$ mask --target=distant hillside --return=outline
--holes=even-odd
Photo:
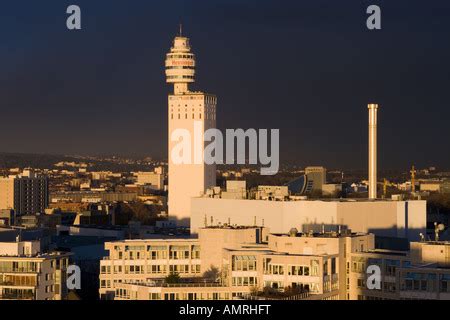
[[[0,153],[0,170],[11,168],[24,168],[29,167],[43,169],[52,169],[56,163],[63,162],[74,162],[78,163],[82,162],[92,164],[88,169],[90,171],[107,171],[120,172],[143,171],[152,170],[153,166],[141,164],[128,163],[118,163],[105,160],[88,159],[83,159],[73,156],[60,155],[40,154],[30,154],[8,153]],[[64,167],[58,169],[64,169],[75,170],[72,167]]]
[[[78,162],[78,160],[72,157],[61,155],[35,154],[6,153],[0,153],[0,168],[23,168],[27,167],[40,168],[44,169],[47,168],[52,168],[54,164],[63,161],[73,161]]]

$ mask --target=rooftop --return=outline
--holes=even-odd
[[[368,199],[370,198],[308,198],[303,196],[293,195],[288,196],[283,200],[278,200],[258,199],[248,198],[240,199],[216,197],[211,197],[205,194],[195,198],[206,198],[216,200],[239,200],[243,201],[247,200],[248,201],[263,201],[286,202],[300,201],[307,202],[320,202],[343,203],[364,203],[369,202],[384,203],[389,202],[389,203],[393,202],[412,201],[426,201],[424,200],[413,200],[409,199],[399,200],[388,198]]]
[[[215,225],[203,227],[202,229],[222,229],[237,230],[254,229],[261,228],[265,228],[262,226],[252,226],[236,225],[223,224],[219,225]]]
[[[24,259],[47,259],[56,257],[61,256],[65,256],[67,257],[72,255],[72,253],[66,252],[54,251],[52,252],[46,253],[42,253],[31,255],[4,255],[0,254],[0,259],[5,258]]]
[[[426,245],[439,245],[450,246],[450,241],[421,241],[423,242],[418,242],[423,244]]]
[[[369,234],[365,233],[352,232],[349,230],[344,230],[340,233],[335,231],[330,232],[316,233],[311,232],[309,233],[305,233],[299,232],[295,229],[288,233],[289,234],[283,233],[284,234],[278,233],[272,233],[271,235],[279,237],[287,237],[308,238],[334,238],[353,237],[357,237],[367,235]]]

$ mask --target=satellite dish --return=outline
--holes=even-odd
[[[289,232],[289,236],[292,237],[296,237],[296,236],[298,232],[299,231],[295,228],[291,228]]]

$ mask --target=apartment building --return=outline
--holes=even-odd
[[[347,299],[358,300],[382,300],[386,299],[395,300],[401,299],[410,300],[450,300],[450,242],[443,242],[426,241],[428,242],[412,242],[410,252],[400,252],[381,250],[373,250],[369,252],[352,253],[347,260],[347,272],[348,278],[347,289]],[[370,264],[378,266],[381,272],[380,287],[373,289],[368,289],[367,283],[368,277],[367,268]]]
[[[24,170],[22,174],[18,175],[0,178],[0,209],[14,209],[17,215],[26,215],[30,214],[43,213],[48,206],[48,199],[49,195],[48,188],[48,178],[44,176],[39,176],[31,170]]]
[[[275,292],[292,291],[319,296],[324,299],[345,299],[345,291],[341,292],[340,288],[345,287],[345,270],[345,253],[366,251],[374,248],[374,236],[370,234],[359,234],[348,232],[344,234],[330,233],[303,234],[294,229],[288,234],[269,234],[268,229],[263,227],[244,227],[218,226],[202,228],[197,239],[157,240],[128,240],[108,243],[104,245],[110,253],[101,263],[100,286],[100,296],[104,299],[204,299],[234,299],[263,291],[268,288]],[[168,283],[166,276],[176,273],[180,278],[177,283]]]
[[[342,232],[300,233],[294,228],[287,234],[270,234],[267,228],[260,227],[212,226],[200,229],[199,239],[155,240],[129,240],[107,243],[106,247],[111,254],[101,262],[101,283],[100,294],[103,299],[135,300],[219,300],[259,298],[286,299],[367,300],[427,299],[434,300],[450,300],[450,242],[412,242],[410,251],[381,250],[375,248],[375,238],[373,234],[353,233],[348,230]],[[368,284],[374,265],[379,269],[379,285],[373,287]],[[177,274],[180,278],[174,282],[168,281],[169,274]]]
[[[19,241],[15,242],[0,242],[0,300],[63,300],[67,295],[67,288],[66,283],[67,277],[66,270],[69,264],[70,253],[50,252],[52,253],[42,253],[40,249],[40,241]]]
[[[262,242],[262,238],[267,235],[267,228],[205,228],[197,239],[128,240],[105,243],[105,249],[109,252],[109,256],[103,259],[100,264],[100,297],[104,299],[114,298],[116,286],[121,283],[144,283],[157,280],[161,281],[169,275],[175,273],[182,278],[200,278],[202,274],[212,269],[222,267],[222,256],[221,252],[224,247],[234,248],[243,243],[253,243]]]
[[[134,174],[136,178],[136,183],[139,185],[151,185],[154,189],[159,190],[163,190],[164,188],[164,171],[163,167],[156,167],[153,172],[137,172]]]

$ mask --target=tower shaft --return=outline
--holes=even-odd
[[[368,107],[369,119],[368,130],[369,134],[368,149],[368,174],[369,186],[368,195],[369,199],[377,199],[377,116],[378,104],[369,104]]]

